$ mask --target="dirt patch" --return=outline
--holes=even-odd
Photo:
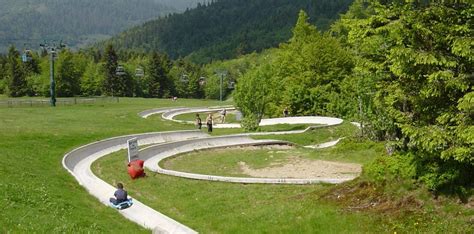
[[[304,179],[309,178],[335,178],[339,179],[354,178],[358,176],[361,172],[361,164],[335,162],[319,160],[314,160],[304,159],[297,157],[290,157],[289,160],[280,165],[271,165],[270,167],[259,169],[252,169],[244,162],[239,162],[240,169],[245,174],[253,177],[268,178],[300,178]]]
[[[325,199],[334,201],[338,204],[343,206],[345,211],[353,212],[371,211],[380,214],[384,214],[393,217],[400,217],[422,211],[426,203],[418,197],[420,196],[416,191],[408,192],[400,197],[393,197],[386,193],[384,187],[377,184],[361,181],[362,182],[357,182],[339,185],[328,191],[323,197]]]

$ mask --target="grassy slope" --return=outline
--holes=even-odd
[[[421,232],[427,233],[446,232],[463,232],[473,230],[469,218],[474,212],[462,207],[451,200],[446,201],[434,201],[423,187],[413,191],[404,190],[402,183],[390,185],[399,191],[383,191],[387,187],[368,184],[364,178],[356,181],[336,186],[320,185],[257,185],[235,184],[191,180],[162,175],[149,172],[147,179],[131,181],[125,173],[117,173],[115,168],[124,167],[124,152],[119,152],[96,161],[93,167],[93,171],[110,183],[124,181],[131,194],[157,210],[203,233],[352,233]],[[375,153],[383,151],[383,145],[366,142],[358,143],[353,140],[343,140],[340,146],[333,149],[319,150],[317,155],[308,155],[308,157],[361,163],[365,164],[371,161]],[[319,132],[301,134],[296,136],[273,136],[287,140],[294,139],[301,144],[324,142],[354,131],[351,125],[346,123],[339,127],[315,130]],[[216,166],[204,163],[198,159],[184,163],[188,168],[204,166],[200,169],[205,170]],[[229,163],[225,160],[214,158],[217,163]],[[260,166],[267,163],[256,160],[255,165]],[[405,194],[399,197],[391,195],[401,192]],[[229,173],[225,170],[219,170],[222,174]]]
[[[219,104],[215,102],[192,101],[180,99],[177,104],[168,100],[142,99],[122,99],[118,104],[70,106],[53,108],[46,107],[26,108],[0,108],[0,156],[2,160],[0,167],[0,231],[25,232],[125,232],[142,232],[147,231],[126,220],[114,210],[101,204],[78,184],[62,167],[61,160],[65,153],[79,146],[98,140],[114,136],[141,132],[190,129],[190,126],[161,121],[158,115],[145,120],[137,116],[138,112],[148,109],[172,105],[206,106]],[[370,212],[344,212],[338,202],[322,198],[330,187],[321,185],[301,186],[280,186],[248,185],[217,183],[187,180],[149,173],[149,178],[145,180],[130,181],[125,171],[117,173],[117,168],[123,167],[123,154],[118,157],[107,157],[97,165],[106,181],[125,181],[131,194],[138,197],[146,203],[196,229],[206,232],[249,232],[253,233],[263,230],[270,232],[371,232],[396,230],[415,231],[450,230],[454,232],[464,232],[469,225],[465,220],[466,212],[459,212],[459,207],[455,205],[442,207],[442,211],[448,213],[448,219],[438,215],[440,210],[436,207],[421,218],[409,214],[402,218]],[[418,220],[427,220],[426,216],[433,216],[434,223],[417,224]],[[353,188],[343,184],[350,192]]]
[[[97,140],[120,135],[145,132],[185,129],[190,129],[189,126],[162,121],[159,117],[152,117],[145,120],[138,117],[136,113],[148,109],[173,105],[190,105],[197,106],[218,105],[217,102],[194,101],[180,99],[177,104],[168,100],[144,99],[121,99],[119,103],[88,105],[66,106],[53,108],[48,107],[20,108],[0,108],[0,156],[2,160],[0,167],[0,232],[4,231],[25,232],[29,231],[48,232],[52,231],[65,232],[87,232],[91,231],[106,232],[129,230],[134,232],[143,231],[139,226],[122,218],[116,211],[101,204],[86,192],[62,166],[61,162],[63,155],[74,148]]]
[[[312,233],[316,231],[320,233],[352,233],[354,229],[358,232],[368,232],[372,230],[382,230],[377,228],[378,218],[360,214],[344,214],[338,211],[334,206],[323,201],[319,201],[319,194],[327,185],[292,186],[288,185],[253,185],[212,182],[191,180],[156,174],[151,172],[147,172],[149,176],[145,179],[131,181],[125,171],[117,174],[116,169],[124,166],[123,156],[124,152],[99,159],[93,166],[93,171],[108,182],[124,181],[130,194],[163,213],[189,226],[202,233]]]

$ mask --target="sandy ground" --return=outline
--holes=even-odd
[[[303,159],[296,157],[292,157],[284,164],[273,164],[269,167],[260,169],[252,169],[244,162],[239,162],[239,166],[243,173],[253,177],[278,178],[336,178],[340,179],[345,178],[356,178],[361,172],[361,165],[353,163],[346,163],[316,160]]]

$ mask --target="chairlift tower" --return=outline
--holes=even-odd
[[[55,107],[56,105],[56,93],[55,89],[54,68],[54,62],[57,58],[57,51],[61,50],[61,49],[66,47],[66,45],[61,42],[57,45],[54,43],[50,44],[44,43],[45,44],[40,44],[40,48],[41,47],[47,51],[50,56],[50,97],[51,95],[50,102],[51,106]]]
[[[219,70],[215,73],[217,73],[220,79],[220,99],[219,99],[222,103],[223,99],[223,81],[225,76],[227,76],[227,70]]]

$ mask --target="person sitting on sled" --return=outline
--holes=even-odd
[[[117,183],[117,189],[114,194],[115,198],[110,198],[110,202],[115,205],[119,204],[128,200],[128,198],[127,191],[123,189],[123,184],[121,183]]]

